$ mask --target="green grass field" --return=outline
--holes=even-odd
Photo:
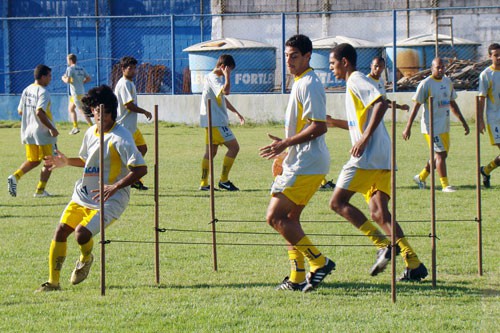
[[[200,128],[160,123],[160,154],[159,179],[160,228],[171,229],[160,236],[161,285],[155,285],[154,262],[154,190],[143,192],[132,191],[131,203],[122,218],[106,230],[106,238],[112,242],[106,246],[106,297],[100,294],[100,262],[96,259],[89,278],[78,286],[70,286],[69,277],[79,253],[75,240],[71,237],[68,243],[68,256],[61,275],[63,291],[44,294],[32,293],[48,276],[48,252],[50,241],[62,211],[70,198],[74,183],[80,177],[81,169],[69,168],[54,171],[47,189],[54,197],[33,199],[39,170],[27,174],[18,184],[18,197],[11,198],[5,186],[0,192],[0,223],[2,239],[0,243],[0,332],[354,332],[495,332],[500,328],[500,268],[498,254],[498,201],[500,186],[500,172],[492,174],[492,189],[482,191],[484,276],[478,276],[475,176],[475,134],[465,137],[460,126],[452,125],[452,146],[448,162],[449,182],[460,189],[455,193],[436,192],[437,244],[437,287],[432,287],[430,276],[421,283],[397,285],[397,303],[391,303],[390,270],[371,278],[368,273],[375,258],[375,248],[349,224],[344,222],[327,207],[331,192],[318,192],[303,213],[304,229],[323,252],[337,263],[337,268],[316,291],[307,294],[275,291],[275,287],[289,272],[288,261],[282,239],[264,222],[271,182],[270,161],[259,158],[257,149],[269,142],[266,132],[282,136],[282,126],[258,126],[232,127],[242,148],[231,173],[231,180],[242,189],[238,193],[216,192],[217,239],[222,245],[218,245],[218,271],[214,271],[211,244],[209,194],[198,191],[201,158],[204,149],[203,132]],[[430,190],[417,190],[411,179],[423,166],[429,152],[415,123],[411,142],[400,140],[401,123],[398,130],[397,216],[414,248],[430,270],[431,264]],[[19,128],[3,127],[0,131],[0,175],[4,181],[24,160],[24,149],[19,140]],[[339,170],[348,158],[350,143],[347,132],[334,129],[326,135],[333,162],[328,178],[336,180]],[[60,124],[59,149],[69,156],[77,156],[83,133],[70,137],[68,124]],[[153,185],[153,125],[142,124],[141,128],[149,145],[147,185]],[[499,150],[489,145],[483,136],[482,161],[487,164]],[[222,147],[214,163],[218,178],[224,151]],[[352,202],[367,212],[366,204],[358,194]],[[403,269],[402,258],[397,259],[397,276]],[[94,253],[99,258],[100,245],[96,242]]]

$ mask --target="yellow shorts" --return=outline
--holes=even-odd
[[[283,173],[275,178],[274,182],[271,189],[271,196],[280,192],[297,205],[301,205],[305,206],[317,191],[325,175],[295,175],[291,173]]]
[[[135,129],[137,130],[133,133],[133,138],[135,143],[137,147],[142,146],[143,146],[147,145],[145,140],[140,130],[139,129]]]
[[[69,226],[74,229],[79,225],[83,226],[91,232],[93,236],[100,232],[100,217],[99,210],[93,209],[88,208],[80,205],[72,201],[70,201],[63,212],[61,216],[60,223],[65,224]],[[106,227],[113,223],[116,219],[110,218],[112,217],[105,216],[104,223]]]
[[[212,140],[214,145],[221,145],[225,143],[226,142],[236,139],[230,128],[226,126],[222,126],[218,127],[212,127]],[[208,130],[208,128],[205,128],[205,142],[208,146],[209,143]]]
[[[53,155],[56,148],[54,144],[41,145],[31,144],[25,144],[26,157],[27,161],[32,162],[37,162],[42,161],[45,156],[51,156]]]
[[[449,152],[450,142],[450,138],[449,133],[440,133],[442,134],[435,135],[434,138],[434,151],[437,152]],[[430,137],[428,134],[424,134],[425,140],[427,141],[429,148],[430,146]]]
[[[361,169],[354,167],[347,167],[342,170],[337,181],[336,187],[363,194],[367,203],[369,202],[372,196],[376,191],[380,191],[390,196],[391,194],[391,170],[371,169]]]

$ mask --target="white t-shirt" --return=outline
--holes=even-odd
[[[378,80],[374,78],[369,74],[368,73],[367,77],[377,88],[384,97],[386,98],[386,94],[385,83],[384,79],[381,76]]]
[[[358,142],[370,121],[373,114],[373,103],[383,95],[378,89],[365,75],[358,71],[354,71],[350,76],[346,84],[346,99],[345,101],[346,113],[352,145]],[[355,157],[351,155],[350,160],[346,163],[346,167],[356,167],[362,169],[376,169],[391,170],[391,141],[383,121],[381,121],[371,136],[363,153],[360,157]]]
[[[228,126],[229,122],[227,111],[225,96],[223,92],[224,81],[223,80],[223,76],[219,76],[212,72],[206,76],[203,88],[200,109],[200,126],[205,128],[208,127],[208,119],[207,102],[209,98],[211,101],[211,118],[213,127],[224,126]]]
[[[424,112],[422,113],[421,124],[421,132],[428,135],[430,131],[429,122],[429,97],[433,96],[433,105],[434,135],[450,132],[450,102],[456,99],[457,95],[451,81],[448,77],[444,77],[440,80],[436,79],[431,75],[419,83],[415,94],[412,99],[416,102],[424,105]]]
[[[131,133],[119,124],[115,124],[112,129],[104,134],[104,184],[113,184],[125,177],[130,172],[129,167],[145,166],[145,162],[141,154],[137,149]],[[86,132],[80,150],[79,156],[85,163],[82,178],[77,181],[75,185],[72,200],[78,204],[91,209],[99,209],[100,205],[98,201],[91,200],[97,194],[91,190],[99,190],[99,133],[97,133],[97,125],[93,125]],[[105,209],[112,217],[117,219],[124,211],[128,203],[130,195],[130,187],[126,187],[119,190],[105,202]]]
[[[54,127],[53,118],[51,112],[51,101],[50,94],[46,88],[35,83],[33,83],[23,90],[18,108],[22,112],[21,139],[23,144],[33,144],[40,145],[55,144],[57,141],[56,137],[52,137],[49,132],[49,128],[42,123],[36,113],[39,108],[43,110]]]
[[[118,109],[116,122],[122,125],[129,130],[132,134],[136,132],[137,128],[137,113],[131,111],[126,108],[125,104],[132,102],[137,106],[137,94],[135,84],[131,81],[122,76],[118,82],[115,88],[114,92],[117,97],[118,101]]]
[[[84,68],[76,64],[71,66],[67,67],[65,74],[68,78],[68,82],[70,86],[70,92],[71,96],[76,96],[85,94],[84,81],[86,77],[89,77],[89,75]]]
[[[496,124],[500,122],[500,70],[495,70],[490,66],[483,71],[480,75],[479,80],[479,96],[483,96],[486,97],[486,112],[487,120],[488,124]]]
[[[292,87],[286,111],[285,122],[285,137],[291,137],[304,130],[310,125],[309,121],[317,121],[326,122],[326,98],[323,85],[311,67],[303,73],[300,77],[296,78]],[[309,141],[289,147],[287,155],[283,162],[283,173],[289,172],[300,175],[328,174],[330,163],[330,157],[328,149],[326,145],[324,134]]]

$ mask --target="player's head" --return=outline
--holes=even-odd
[[[67,59],[68,66],[69,65],[78,63],[77,62],[77,57],[76,55],[71,53],[72,54],[68,54]]]
[[[355,48],[351,45],[347,43],[341,43],[336,46],[330,51],[329,60],[329,68],[334,74],[337,79],[346,79],[346,75],[348,71],[354,71],[356,68],[357,58],[357,54]]]
[[[109,86],[105,85],[100,85],[102,86],[95,87],[89,90],[87,94],[82,98],[83,110],[86,115],[93,118],[92,110],[97,108],[99,105],[103,104],[105,113],[111,114],[112,120],[116,122],[117,115],[118,101],[113,91]]]
[[[219,56],[219,57],[216,64],[216,68],[220,68],[221,66],[228,67],[233,70],[236,66],[234,58],[231,55],[227,54],[223,54]]]
[[[292,75],[297,76],[301,74],[311,66],[309,64],[313,48],[311,40],[307,36],[299,34],[291,37],[286,41],[285,46],[285,52],[286,64],[289,71]]]
[[[38,84],[43,85],[41,86],[46,86],[51,82],[52,76],[51,72],[51,68],[43,64],[40,64],[35,67],[34,72],[34,77]]]
[[[120,66],[123,74],[126,78],[131,79],[135,77],[136,71],[136,66],[138,62],[134,57],[128,56],[126,56],[120,59]]]
[[[445,72],[445,68],[444,63],[442,59],[438,57],[437,57],[433,59],[431,67],[431,73],[433,77],[439,80],[443,77]]]
[[[494,44],[489,45],[488,50],[488,55],[492,62],[492,64],[497,70],[499,66],[500,68],[500,44],[496,43],[492,43]]]
[[[377,56],[372,59],[372,60],[370,68],[371,68],[371,73],[370,71],[371,76],[376,77],[374,78],[379,78],[382,73],[385,69],[386,65],[385,60],[383,57]]]

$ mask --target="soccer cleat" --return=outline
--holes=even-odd
[[[442,192],[448,193],[452,193],[457,191],[457,189],[453,186],[449,186],[451,185],[447,186],[444,188],[442,188]]]
[[[376,261],[372,267],[370,271],[370,276],[375,276],[384,271],[386,268],[391,259],[392,246],[390,245],[389,245],[383,248],[382,248],[377,251],[377,257]],[[396,255],[400,253],[400,248],[397,244],[396,247]]]
[[[10,175],[8,178],[8,190],[11,196],[16,197],[17,195],[17,180],[15,176],[14,175]]]
[[[61,289],[59,284],[55,285],[50,284],[49,282],[44,282],[39,288],[35,290],[35,293],[43,292],[56,291],[60,291]]]
[[[490,179],[491,175],[486,175],[484,171],[484,166],[482,166],[481,165],[480,170],[482,177],[483,184],[485,188],[490,188]]]
[[[398,280],[398,281],[411,282],[418,282],[425,278],[428,274],[428,273],[427,269],[423,263],[419,263],[421,264],[415,269],[405,268],[405,269],[402,275]]]
[[[80,132],[79,128],[75,127],[73,127],[71,131],[69,133],[70,135],[74,135],[79,133]]]
[[[51,197],[52,195],[46,191],[45,190],[41,193],[35,193],[34,192],[33,197],[37,198],[46,197]]]
[[[419,175],[418,174],[413,177],[414,182],[418,185],[419,189],[425,189],[426,187],[426,182],[421,180]]]
[[[92,254],[90,256],[90,260],[87,262],[81,262],[79,259],[76,263],[76,266],[71,275],[71,279],[70,280],[73,285],[79,284],[80,283],[86,279],[90,271],[93,261],[94,258]]]
[[[335,188],[336,184],[331,180],[329,181],[328,181],[323,185],[320,186],[320,190],[331,190]]]
[[[141,181],[138,181],[131,185],[132,188],[142,191],[145,191],[149,189],[148,187],[144,185]]]
[[[313,272],[308,273],[306,276],[306,284],[302,290],[303,292],[307,292],[311,291],[317,287],[324,279],[325,277],[331,273],[331,271],[335,269],[335,263],[328,258],[326,258],[326,261],[324,266],[320,268]]]
[[[210,191],[210,185],[205,185],[207,186],[200,186],[199,189],[201,191]],[[216,188],[214,188],[214,191],[220,191]]]
[[[294,283],[290,281],[288,276],[286,277],[285,277],[282,283],[275,288],[275,290],[285,290],[298,291],[302,291],[306,285],[308,283],[305,281],[298,283]]]
[[[219,188],[223,190],[232,191],[239,191],[239,187],[238,189],[232,182],[228,180],[229,181],[223,182],[219,181]]]

